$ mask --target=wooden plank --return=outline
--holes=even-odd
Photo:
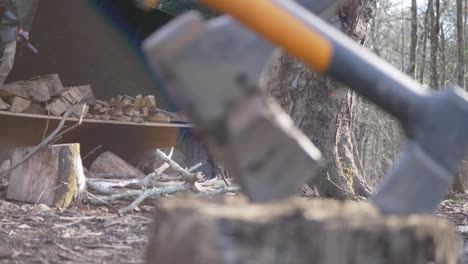
[[[54,145],[40,150],[30,158],[21,163],[19,162],[31,151],[33,147],[26,147],[14,149],[11,159],[12,164],[21,164],[10,174],[7,198],[24,202],[37,203],[41,203],[59,208],[66,208],[85,190],[85,179],[80,154],[80,148],[79,144],[66,144],[62,145]]]
[[[146,152],[156,148],[175,147],[176,141],[180,128],[191,128],[191,125],[185,124],[157,123],[152,123],[148,122],[140,123],[106,120],[84,119],[82,125],[66,134],[58,143],[80,143],[83,156],[97,147],[101,145],[100,151],[96,152],[85,160],[84,163],[89,164],[98,155],[105,151],[111,151],[125,160],[131,162],[135,159],[137,154]],[[59,124],[61,117],[19,113],[15,113],[0,111],[0,124],[8,124],[8,129],[0,129],[0,158],[6,154],[10,148],[35,145],[41,142],[44,129],[49,119],[48,134]],[[78,121],[78,118],[68,118],[65,125],[69,126]]]
[[[370,204],[329,200],[305,200],[293,199],[275,203],[261,204],[252,204],[238,197],[224,198],[220,197],[207,201],[191,198],[164,201],[156,213],[146,257],[146,264],[161,264],[184,263],[200,264],[211,263],[225,264],[230,263],[249,263],[268,264],[272,263],[321,264],[349,264],[353,263],[366,264],[382,263],[391,264],[420,264],[437,263],[456,264],[459,252],[459,241],[453,227],[443,220],[430,215],[388,216],[382,215]]]

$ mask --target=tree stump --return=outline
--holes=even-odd
[[[25,202],[40,203],[59,208],[65,208],[69,206],[73,200],[80,196],[85,187],[85,179],[80,154],[80,144],[65,144],[46,147],[39,151],[11,172],[8,190],[6,198]],[[32,149],[32,147],[16,148],[12,153],[11,161],[12,167],[23,159]]]
[[[218,203],[189,199],[166,201],[156,216],[146,257],[147,263],[189,263],[193,264],[228,263],[293,263],[340,264],[351,263],[368,264],[372,263],[391,264],[417,264],[421,263],[456,264],[458,254],[458,242],[454,229],[442,220],[431,216],[409,216],[405,217],[383,216],[373,206],[360,203],[325,200],[305,200],[293,199],[277,203],[261,205],[248,203],[235,197]]]

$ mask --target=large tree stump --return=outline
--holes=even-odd
[[[7,198],[24,202],[41,203],[51,206],[62,208],[68,207],[75,198],[79,197],[84,190],[85,186],[85,181],[82,164],[80,156],[80,144],[65,144],[63,145],[55,145],[44,148],[25,161],[18,167],[11,172]],[[11,159],[12,167],[20,161],[31,151],[32,147],[14,149]]]
[[[340,264],[351,263],[368,264],[372,263],[405,264],[431,263],[438,264],[455,264],[458,256],[458,241],[452,227],[443,221],[430,216],[391,217],[380,215],[373,206],[358,203],[327,200],[290,200],[278,203],[263,205],[250,204],[236,198],[217,204],[190,199],[167,201],[156,216],[154,228],[151,234],[151,240],[147,253],[147,263],[189,263],[193,264],[228,263],[291,263]]]

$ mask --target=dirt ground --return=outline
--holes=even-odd
[[[75,206],[66,210],[59,210],[40,205],[23,204],[5,200],[4,194],[0,198],[0,263],[143,263],[145,247],[152,220],[152,214],[157,209],[155,205],[148,205],[140,206],[136,212],[122,216],[117,215],[116,208],[103,207]],[[446,219],[458,227],[461,241],[468,241],[468,195],[458,195],[450,198],[442,203],[437,215]],[[462,257],[459,263],[468,263],[468,258]],[[464,251],[468,257],[468,250]]]

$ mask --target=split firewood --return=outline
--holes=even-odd
[[[16,97],[12,97],[9,101],[10,105],[10,111],[16,113],[20,113],[24,111],[31,105],[31,101],[20,97],[14,96]]]
[[[85,178],[81,161],[79,144],[65,144],[61,145],[54,145],[39,150],[35,155],[24,161],[16,168],[11,172],[8,190],[6,198],[20,201],[34,203],[41,203],[59,208],[66,208],[77,198],[81,195],[85,188]],[[34,148],[26,147],[14,149],[11,160],[14,165],[19,162]]]
[[[135,98],[134,104],[134,108],[138,110],[138,112],[141,108],[145,106],[145,101],[142,95],[137,95]]]
[[[75,106],[73,110],[71,115],[74,117],[79,118],[84,112],[84,115],[88,115],[87,114],[89,110],[89,106],[86,104],[80,104],[76,106]],[[84,111],[83,109],[84,106]]]
[[[4,84],[4,85],[0,87],[0,97],[4,99],[7,99],[16,96],[21,97],[27,99],[29,98],[28,92],[25,90],[23,86],[16,82],[12,83]]]
[[[80,103],[94,104],[95,99],[94,94],[92,90],[90,85],[84,85],[82,86],[72,87],[66,88],[64,89],[66,90],[61,93],[60,92],[60,96],[72,105],[74,105]]]
[[[152,95],[148,95],[144,97],[144,101],[146,106],[151,107],[156,107],[156,101],[154,96]]]
[[[156,113],[151,115],[150,115],[146,117],[145,116],[145,120],[149,122],[153,122],[158,123],[156,122],[165,123],[169,123],[171,122],[171,118],[166,115],[162,113]]]
[[[11,164],[11,163],[10,159],[8,159],[6,160],[2,162],[1,161],[0,170],[0,174],[4,173],[6,171],[10,168]]]
[[[31,104],[23,113],[35,114],[42,115],[47,115],[47,113],[44,109],[43,107],[36,103],[31,103]]]
[[[9,97],[13,96],[17,96],[37,102],[46,102],[50,100],[54,96],[63,91],[63,86],[60,79],[57,74],[47,75],[34,77],[29,80],[18,81],[4,85],[0,90],[0,94]]]
[[[0,98],[0,110],[8,110],[10,106],[9,104],[4,101]]]
[[[111,152],[104,152],[98,157],[96,159],[92,164],[89,170],[94,173],[114,173],[122,175],[127,175],[127,177],[141,177],[145,175],[142,172],[131,165],[116,155]]]
[[[47,105],[46,110],[47,110],[52,114],[56,116],[60,116],[61,115],[73,106],[67,101],[60,98],[57,98]]]
[[[374,263],[403,264],[457,263],[459,243],[456,233],[450,224],[431,215],[395,216],[381,215],[377,209],[367,204],[329,200],[303,200],[295,199],[265,204],[253,204],[240,197],[226,197],[211,201],[190,198],[164,201],[156,214],[146,257],[146,264],[192,263],[196,264],[213,263],[256,263],[260,264],[275,263],[318,263],[322,264],[351,263],[369,264]],[[184,253],[180,255],[180,248],[184,248]]]
[[[49,92],[50,96],[55,96],[62,92],[64,89],[64,87],[58,74],[51,74],[47,75],[44,75],[31,78],[31,81],[44,83],[46,87],[48,87]]]

